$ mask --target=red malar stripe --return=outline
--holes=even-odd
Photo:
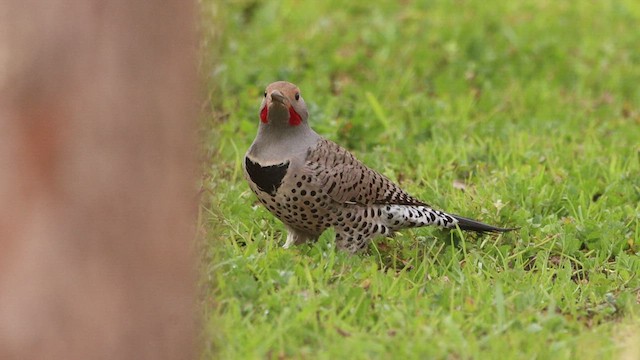
[[[289,115],[290,113],[289,123],[291,126],[295,126],[300,125],[301,121],[301,117],[300,116],[293,108],[294,107],[289,107]]]
[[[267,118],[267,114],[268,110],[267,111],[267,106],[263,106],[265,107],[261,110],[260,115],[261,122],[266,124],[268,122]]]

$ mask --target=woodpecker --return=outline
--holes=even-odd
[[[515,229],[497,227],[464,217],[443,212],[410,195],[385,176],[363,164],[351,153],[337,144],[320,136],[308,124],[308,109],[298,87],[290,82],[278,81],[267,86],[259,111],[260,124],[256,137],[245,155],[243,167],[245,176],[251,189],[263,205],[284,224],[288,232],[284,247],[315,241],[328,228],[334,228],[336,247],[354,253],[365,248],[375,236],[391,236],[396,230],[433,225],[448,229],[459,228],[463,230],[500,233]]]

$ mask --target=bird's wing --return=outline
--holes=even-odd
[[[322,138],[314,148],[310,149],[306,157],[305,168],[313,182],[333,200],[342,203],[350,203],[366,205],[379,204],[414,205],[429,206],[413,197],[383,175],[369,168],[357,159],[350,152],[331,141]]]

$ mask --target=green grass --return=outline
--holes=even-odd
[[[207,91],[202,134],[205,161],[200,226],[202,233],[201,298],[203,357],[233,359],[256,358],[465,358],[580,359],[640,358],[640,95],[640,4],[636,1],[431,1],[424,5],[394,1],[228,1],[202,0],[202,69]],[[257,203],[242,176],[241,159],[256,133],[261,93],[269,82],[284,79],[298,84],[310,108],[312,128],[352,150],[362,161],[395,180],[414,195],[439,208],[497,225],[522,227],[519,231],[500,236],[449,233],[430,228],[405,231],[392,239],[379,239],[364,253],[354,256],[336,251],[329,231],[317,243],[284,250],[284,226]]]

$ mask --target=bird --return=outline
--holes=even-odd
[[[256,137],[246,152],[243,163],[243,171],[250,188],[264,206],[283,223],[287,231],[284,248],[315,241],[328,227],[335,230],[335,246],[350,253],[356,253],[366,248],[372,239],[378,236],[392,236],[397,230],[433,225],[448,229],[457,228],[482,233],[504,233],[515,229],[497,227],[471,219],[438,210],[408,193],[384,175],[368,167],[345,148],[315,132],[308,123],[309,112],[299,88],[290,82],[277,81],[267,85],[259,110],[259,125]]]

